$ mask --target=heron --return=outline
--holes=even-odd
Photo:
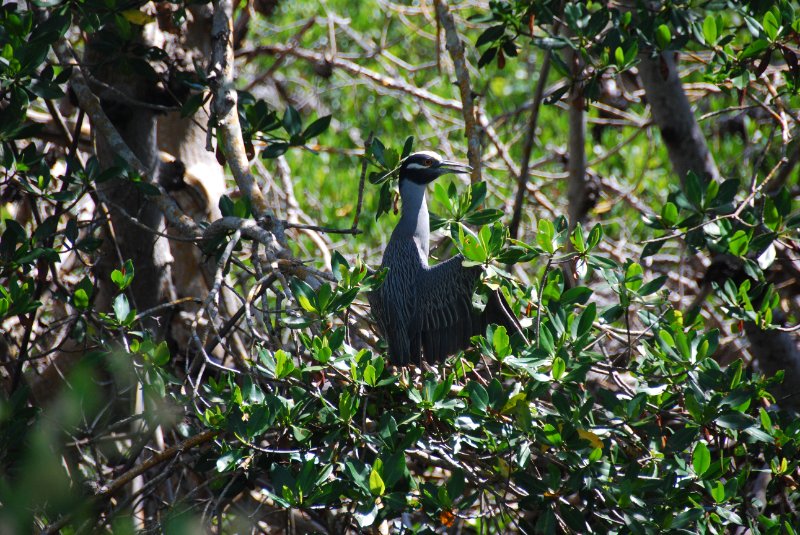
[[[482,266],[463,266],[464,257],[460,254],[432,266],[428,264],[430,245],[430,225],[426,194],[427,185],[443,175],[454,173],[469,173],[472,169],[469,165],[447,160],[432,151],[421,151],[408,155],[399,166],[399,188],[401,200],[401,216],[385,249],[382,260],[382,267],[388,270],[382,285],[367,295],[380,332],[387,342],[390,361],[397,366],[421,365],[423,357],[427,363],[434,364],[468,347],[471,336],[484,333],[488,324],[504,325],[509,335],[523,330],[500,291],[492,291],[483,311],[474,307],[472,297],[482,273]]]

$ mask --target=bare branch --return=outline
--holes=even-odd
[[[517,187],[512,218],[509,230],[511,238],[517,239],[526,190],[529,178],[530,162],[541,103],[543,99],[544,91],[547,80],[549,74],[551,51],[547,50],[544,55],[534,95],[531,114],[527,126],[520,169],[517,179]]]
[[[176,445],[154,455],[139,465],[131,469],[100,489],[93,499],[95,504],[105,501],[112,497],[135,478],[160,464],[173,458],[184,452],[211,441],[220,433],[215,430],[208,430],[191,437]],[[72,520],[72,514],[68,514],[46,528],[43,532],[47,534],[56,534]]]
[[[473,167],[470,180],[474,183],[481,181],[481,154],[480,131],[476,118],[469,74],[464,54],[464,46],[458,34],[453,16],[444,0],[436,0],[435,5],[438,19],[445,31],[446,41],[446,47],[453,61],[462,102],[462,112],[465,123],[465,134],[467,138],[467,152],[469,164]]]
[[[238,96],[234,84],[234,64],[232,18],[233,5],[231,0],[219,0],[214,2],[214,14],[212,28],[212,56],[209,68],[209,79],[213,94],[213,109],[221,134],[222,150],[236,182],[242,193],[250,198],[257,217],[272,216],[272,212],[267,205],[266,201],[250,169],[242,136],[237,107]],[[280,242],[285,242],[281,226],[276,226],[274,230]]]
[[[354,216],[352,227],[352,231],[357,231],[358,227],[359,219],[362,208],[363,200],[363,195],[365,183],[366,173],[368,165],[368,157],[367,159],[373,138],[373,132],[370,132],[365,143],[364,156],[362,161],[362,165],[359,184],[359,189],[356,212]]]
[[[257,47],[243,51],[242,55],[257,55],[262,53],[279,54],[284,54],[302,59],[318,65],[329,65],[335,68],[340,68],[348,73],[366,78],[374,82],[379,86],[409,94],[414,97],[448,109],[462,110],[462,103],[456,100],[443,98],[425,90],[412,85],[404,81],[386,76],[361,66],[352,61],[338,57],[327,58],[324,54],[285,45],[276,44]]]

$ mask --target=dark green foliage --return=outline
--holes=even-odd
[[[64,531],[134,531],[130,510],[146,502],[147,530],[197,530],[196,517],[220,532],[252,529],[251,522],[280,517],[281,530],[302,515],[333,533],[386,529],[405,532],[538,533],[795,533],[800,499],[800,423],[793,398],[778,396],[785,372],[761,372],[745,357],[739,335],[753,329],[791,337],[798,321],[789,277],[776,279],[798,249],[797,172],[772,187],[797,150],[798,35],[800,31],[797,2],[673,3],[627,11],[595,2],[491,1],[487,10],[469,7],[473,26],[463,27],[476,94],[501,142],[484,137],[484,156],[506,149],[516,166],[532,85],[523,67],[550,53],[555,78],[545,102],[556,103],[578,84],[589,101],[603,100],[603,83],[633,71],[643,54],[685,50],[703,59],[689,80],[713,85],[719,96],[694,99],[698,115],[766,108],[765,116],[745,115],[741,145],[722,136],[709,142],[726,178],[716,183],[696,174],[673,178],[657,138],[625,142],[600,132],[590,168],[623,183],[623,193],[603,183],[605,197],[588,224],[567,225],[561,176],[564,114],[556,105],[543,110],[533,155],[546,162],[530,185],[557,205],[552,213],[528,203],[522,239],[507,239],[515,171],[484,166],[485,182],[436,181],[428,190],[441,259],[456,251],[485,273],[472,301],[484,307],[488,290],[501,290],[524,325],[528,342],[492,325],[468,349],[436,369],[400,370],[387,366],[382,339],[374,337],[364,294],[380,286],[386,271],[372,271],[355,252],[371,251],[374,263],[394,214],[397,166],[413,149],[466,146],[460,126],[434,124],[423,97],[372,106],[355,83],[313,112],[296,103],[276,107],[244,90],[237,94],[244,146],[266,166],[282,155],[294,166],[299,204],[322,224],[352,217],[363,163],[367,179],[360,235],[333,243],[328,273],[313,245],[291,232],[282,250],[225,236],[201,243],[211,269],[232,248],[218,280],[238,309],[226,310],[219,295],[193,310],[183,296],[163,307],[196,315],[186,341],[145,327],[154,312],[137,308],[133,285],[144,271],[136,260],[120,256],[104,277],[94,270],[102,243],[112,235],[100,192],[122,178],[150,201],[162,191],[121,161],[103,169],[95,156],[79,158],[77,146],[53,147],[29,115],[66,96],[72,69],[56,63],[51,49],[67,32],[78,46],[89,35],[106,65],[163,84],[163,67],[174,62],[163,49],[137,44],[141,25],[151,18],[136,1],[37,1],[33,12],[8,3],[0,9],[0,160],[3,170],[0,245],[0,320],[3,326],[0,419],[0,525],[16,532],[64,525]],[[194,121],[211,98],[207,72],[178,75],[167,107]],[[397,16],[370,39],[410,64],[430,62],[434,46],[416,47]],[[700,257],[732,263],[718,275],[698,271],[689,292],[711,288],[710,315],[684,306],[685,266]],[[75,367],[58,372],[58,394],[42,405],[27,387],[63,347],[78,357]],[[457,98],[445,68],[409,72],[405,84],[443,99]],[[220,215],[250,222],[257,211],[249,197],[230,194],[219,198]],[[136,496],[131,483],[107,493],[115,479],[168,451],[176,453],[138,474],[147,483]],[[649,128],[640,95],[626,103],[627,130]],[[354,26],[375,27],[374,4],[348,5]],[[177,2],[165,17],[180,27],[190,6]],[[363,155],[350,132],[376,132]],[[305,3],[275,15],[296,23]],[[309,39],[328,39],[327,27],[313,27]],[[584,62],[576,76],[570,54]],[[208,140],[220,133],[212,116]],[[32,211],[16,221],[19,205]],[[313,76],[291,65],[297,78]],[[69,257],[75,267],[59,271]]]

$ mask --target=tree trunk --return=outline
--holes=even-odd
[[[719,173],[707,146],[705,138],[693,114],[679,76],[676,54],[671,52],[664,52],[653,58],[646,53],[640,56],[639,72],[653,117],[659,128],[669,153],[670,159],[682,185],[688,172],[693,171],[706,181],[719,180]]]
[[[679,78],[675,53],[667,52],[652,58],[643,53],[639,69],[648,103],[668,149],[671,162],[682,182],[690,170],[706,180],[719,180],[719,171],[708,149],[705,139],[693,114]],[[800,354],[795,337],[790,333],[773,330],[764,331],[751,322],[744,326],[749,342],[749,349],[754,358],[756,367],[766,374],[771,375],[781,369],[785,370],[784,383],[775,389],[776,397],[783,398],[785,405],[800,406],[800,399],[785,396],[786,392],[796,390],[796,385],[800,383]]]
[[[132,260],[136,272],[128,294],[137,310],[141,312],[174,299],[175,293],[172,285],[171,256],[168,239],[147,231],[131,219],[162,233],[165,229],[164,216],[144,192],[128,179],[115,178],[98,186],[99,200],[107,207],[111,228],[103,238],[103,253],[96,269],[99,291],[97,302],[100,310],[107,309],[116,292],[110,281],[112,270],[121,268],[121,263],[128,259]],[[109,62],[101,47],[107,46],[101,33],[88,42],[85,63],[91,67],[93,76],[103,84],[94,84],[94,91],[100,99],[105,112],[123,139],[153,177],[157,177],[159,172],[159,157],[156,137],[157,111],[146,105],[158,100],[159,90],[154,79],[134,70],[132,62]],[[166,333],[168,309],[149,314],[143,320],[146,328],[158,339],[163,339]],[[116,154],[103,137],[95,135],[96,154],[103,170],[119,164]],[[147,44],[142,31],[141,44]],[[127,59],[135,59],[123,51]]]

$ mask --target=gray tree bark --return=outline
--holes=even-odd
[[[706,180],[719,180],[720,174],[693,113],[679,77],[677,61],[673,52],[665,52],[653,58],[646,53],[642,54],[639,69],[648,103],[668,149],[671,163],[682,182],[690,170]],[[800,354],[796,338],[793,334],[781,331],[760,329],[753,322],[744,326],[756,367],[766,374],[771,375],[781,369],[785,370],[784,382],[773,393],[783,400],[782,405],[796,407],[800,406],[800,396],[795,395],[800,381]]]
[[[131,216],[148,227],[161,232],[165,231],[165,219],[162,213],[142,190],[126,179],[115,178],[97,186],[100,200],[107,203],[111,229],[103,238],[103,254],[96,268],[99,284],[98,304],[102,308],[108,306],[115,291],[110,281],[110,275],[124,260],[131,259],[136,270],[129,294],[135,308],[140,312],[176,298],[172,282],[172,256],[167,238],[153,234],[149,234],[131,220]],[[90,67],[94,78],[106,85],[96,84],[93,88],[110,120],[128,146],[139,159],[152,177],[158,177],[159,155],[157,144],[157,111],[147,105],[155,100],[159,91],[155,81],[131,68],[121,68],[104,53],[97,42],[103,36],[96,36],[87,43],[85,62]],[[116,153],[102,136],[95,135],[96,154],[103,169],[119,164]],[[144,319],[144,324],[157,338],[163,339],[166,332],[168,310],[153,313]],[[146,43],[146,38],[142,35],[142,44]]]
[[[705,138],[696,121],[680,80],[677,61],[675,53],[667,52],[652,58],[646,53],[641,56],[639,72],[653,117],[661,132],[662,137],[667,147],[672,165],[682,184],[688,172],[693,171],[706,180],[719,180],[719,172],[708,149]]]

